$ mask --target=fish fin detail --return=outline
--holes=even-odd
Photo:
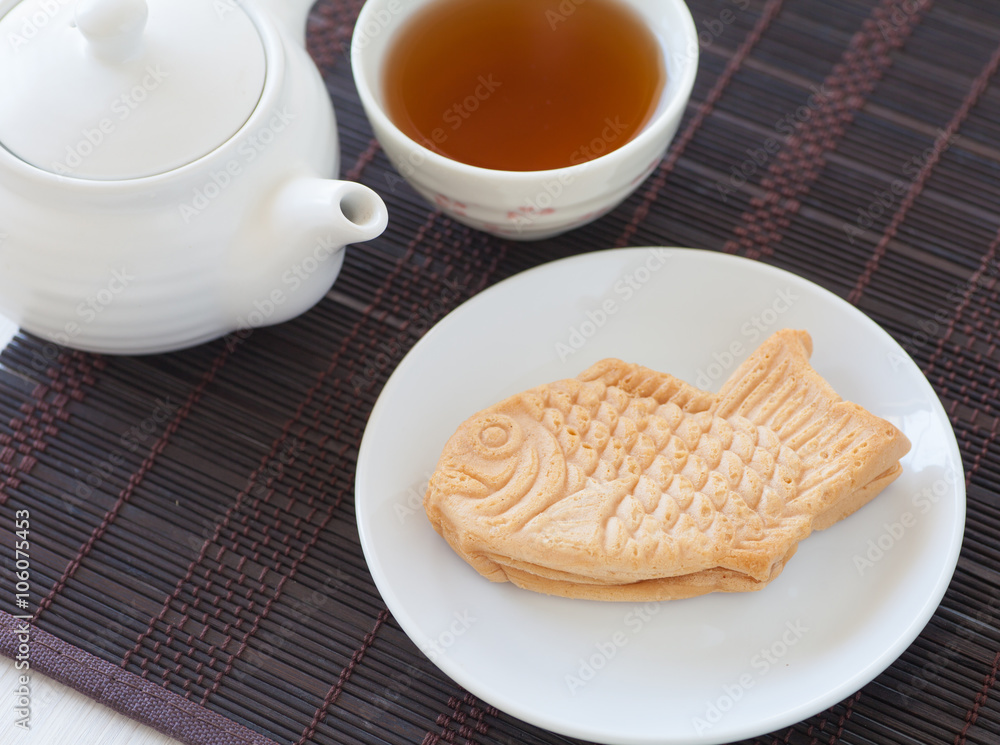
[[[908,439],[891,423],[840,397],[834,390],[809,364],[812,342],[808,332],[786,329],[771,335],[735,372],[719,391],[715,412],[720,417],[744,417],[757,426],[774,432],[782,446],[790,449],[799,457],[798,493],[789,503],[786,514],[815,516],[815,527],[827,527],[869,501],[893,479],[884,476],[898,467],[898,462],[911,448]]]
[[[596,363],[577,377],[581,382],[599,381],[610,387],[614,386],[630,396],[652,398],[659,404],[673,403],[683,411],[689,413],[698,413],[710,409],[715,399],[713,394],[699,389],[676,377],[635,364],[629,364],[617,359],[609,358]]]

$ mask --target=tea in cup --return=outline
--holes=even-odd
[[[676,131],[691,92],[697,68],[698,44],[694,23],[681,0],[368,0],[358,19],[352,42],[352,64],[360,98],[379,142],[400,175],[386,174],[389,189],[405,178],[419,194],[458,221],[503,237],[527,240],[556,235],[596,219],[625,200],[657,166]]]

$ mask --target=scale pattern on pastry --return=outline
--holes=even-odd
[[[784,330],[772,336],[736,371],[717,394],[702,391],[670,375],[613,359],[602,360],[580,375],[517,394],[469,418],[447,442],[425,496],[425,509],[434,527],[464,559],[487,578],[550,594],[610,600],[643,600],[687,597],[713,591],[759,590],[778,575],[799,544],[812,530],[826,528],[864,505],[900,473],[899,459],[910,449],[907,438],[891,424],[842,399],[810,366],[811,340],[807,332]]]

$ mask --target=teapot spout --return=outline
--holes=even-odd
[[[373,190],[359,183],[316,178],[299,178],[285,185],[277,197],[273,207],[273,216],[277,228],[286,235],[304,237],[307,243],[323,240],[341,246],[370,240],[380,235],[388,224],[388,214],[384,202]]]
[[[233,305],[242,326],[270,325],[288,320],[308,310],[327,293],[339,273],[344,257],[345,245],[371,240],[383,232],[388,222],[388,212],[382,199],[371,189],[358,183],[300,176],[281,187],[250,227],[252,233],[233,256],[230,278],[234,284]]]
[[[298,42],[305,46],[305,32],[309,11],[317,0],[258,0],[259,6]]]

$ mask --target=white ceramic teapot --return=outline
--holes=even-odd
[[[325,294],[341,268],[344,245],[374,238],[385,229],[388,214],[380,197],[363,185],[328,179],[337,172],[339,155],[333,107],[321,76],[305,50],[304,28],[311,0],[0,0],[0,312],[28,331],[74,348],[110,353],[153,353],[185,347],[243,329],[282,322],[307,310]]]

